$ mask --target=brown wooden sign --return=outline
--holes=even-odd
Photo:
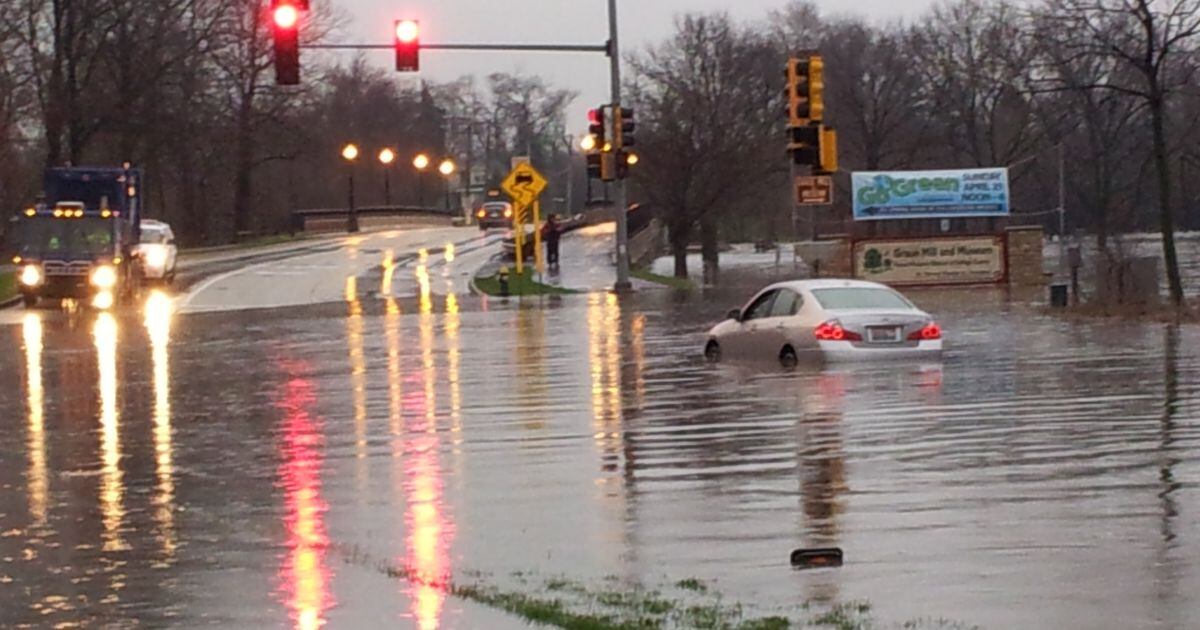
[[[796,203],[801,206],[832,205],[833,201],[833,184],[831,176],[796,176],[795,184]]]

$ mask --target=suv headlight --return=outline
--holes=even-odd
[[[24,286],[33,287],[40,285],[43,281],[43,275],[41,270],[38,266],[30,264],[23,267],[20,276],[20,281]]]
[[[167,251],[166,247],[160,244],[154,244],[152,245],[147,245],[144,250],[145,261],[147,266],[158,269],[164,268],[167,262]]]
[[[116,270],[112,267],[107,265],[103,265],[96,268],[92,273],[90,279],[90,283],[95,287],[102,289],[110,289],[115,286],[117,279]]]

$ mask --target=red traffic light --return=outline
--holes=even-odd
[[[419,35],[419,23],[414,20],[397,20],[394,27],[395,42],[396,70],[402,72],[419,71],[419,54],[420,50]]]
[[[411,20],[401,20],[396,23],[396,38],[398,42],[406,44],[416,42],[419,37],[419,27],[418,22]]]
[[[295,6],[288,4],[283,4],[275,7],[273,18],[275,24],[278,28],[288,30],[296,28],[299,21],[299,10]]]
[[[272,34],[276,83],[280,85],[297,85],[300,81],[299,38],[299,24],[301,17],[301,12],[307,8],[307,0],[273,0],[271,7],[271,18],[274,26]]]

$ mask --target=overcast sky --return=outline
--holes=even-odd
[[[390,43],[393,20],[403,18],[420,19],[422,41],[429,43],[603,43],[607,36],[606,0],[332,0],[349,22],[336,40]],[[467,74],[485,75],[492,72],[518,72],[539,75],[552,84],[576,90],[580,95],[569,111],[568,126],[582,128],[585,109],[608,100],[608,62],[602,54],[532,54],[423,51],[421,78],[442,82]],[[783,6],[787,0],[618,0],[622,53],[662,40],[672,32],[674,16],[684,11],[726,11],[741,21],[763,21],[770,10]],[[931,0],[816,0],[823,15],[856,13],[876,22],[912,17],[931,4]],[[395,63],[390,51],[367,52],[369,60],[387,68]]]

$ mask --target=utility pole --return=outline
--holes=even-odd
[[[613,182],[613,203],[615,215],[615,238],[617,270],[614,291],[620,293],[631,291],[627,225],[627,197],[626,180],[622,177]],[[618,35],[617,4],[615,0],[608,0],[609,29],[608,53],[610,60],[611,82],[611,101],[614,108],[621,107],[620,62]],[[621,147],[614,147],[614,151],[619,151]]]
[[[1065,213],[1066,209],[1065,204],[1065,152],[1064,145],[1061,141],[1058,145],[1059,176],[1058,197],[1059,239],[1059,247],[1060,269],[1067,267],[1067,253]]]

